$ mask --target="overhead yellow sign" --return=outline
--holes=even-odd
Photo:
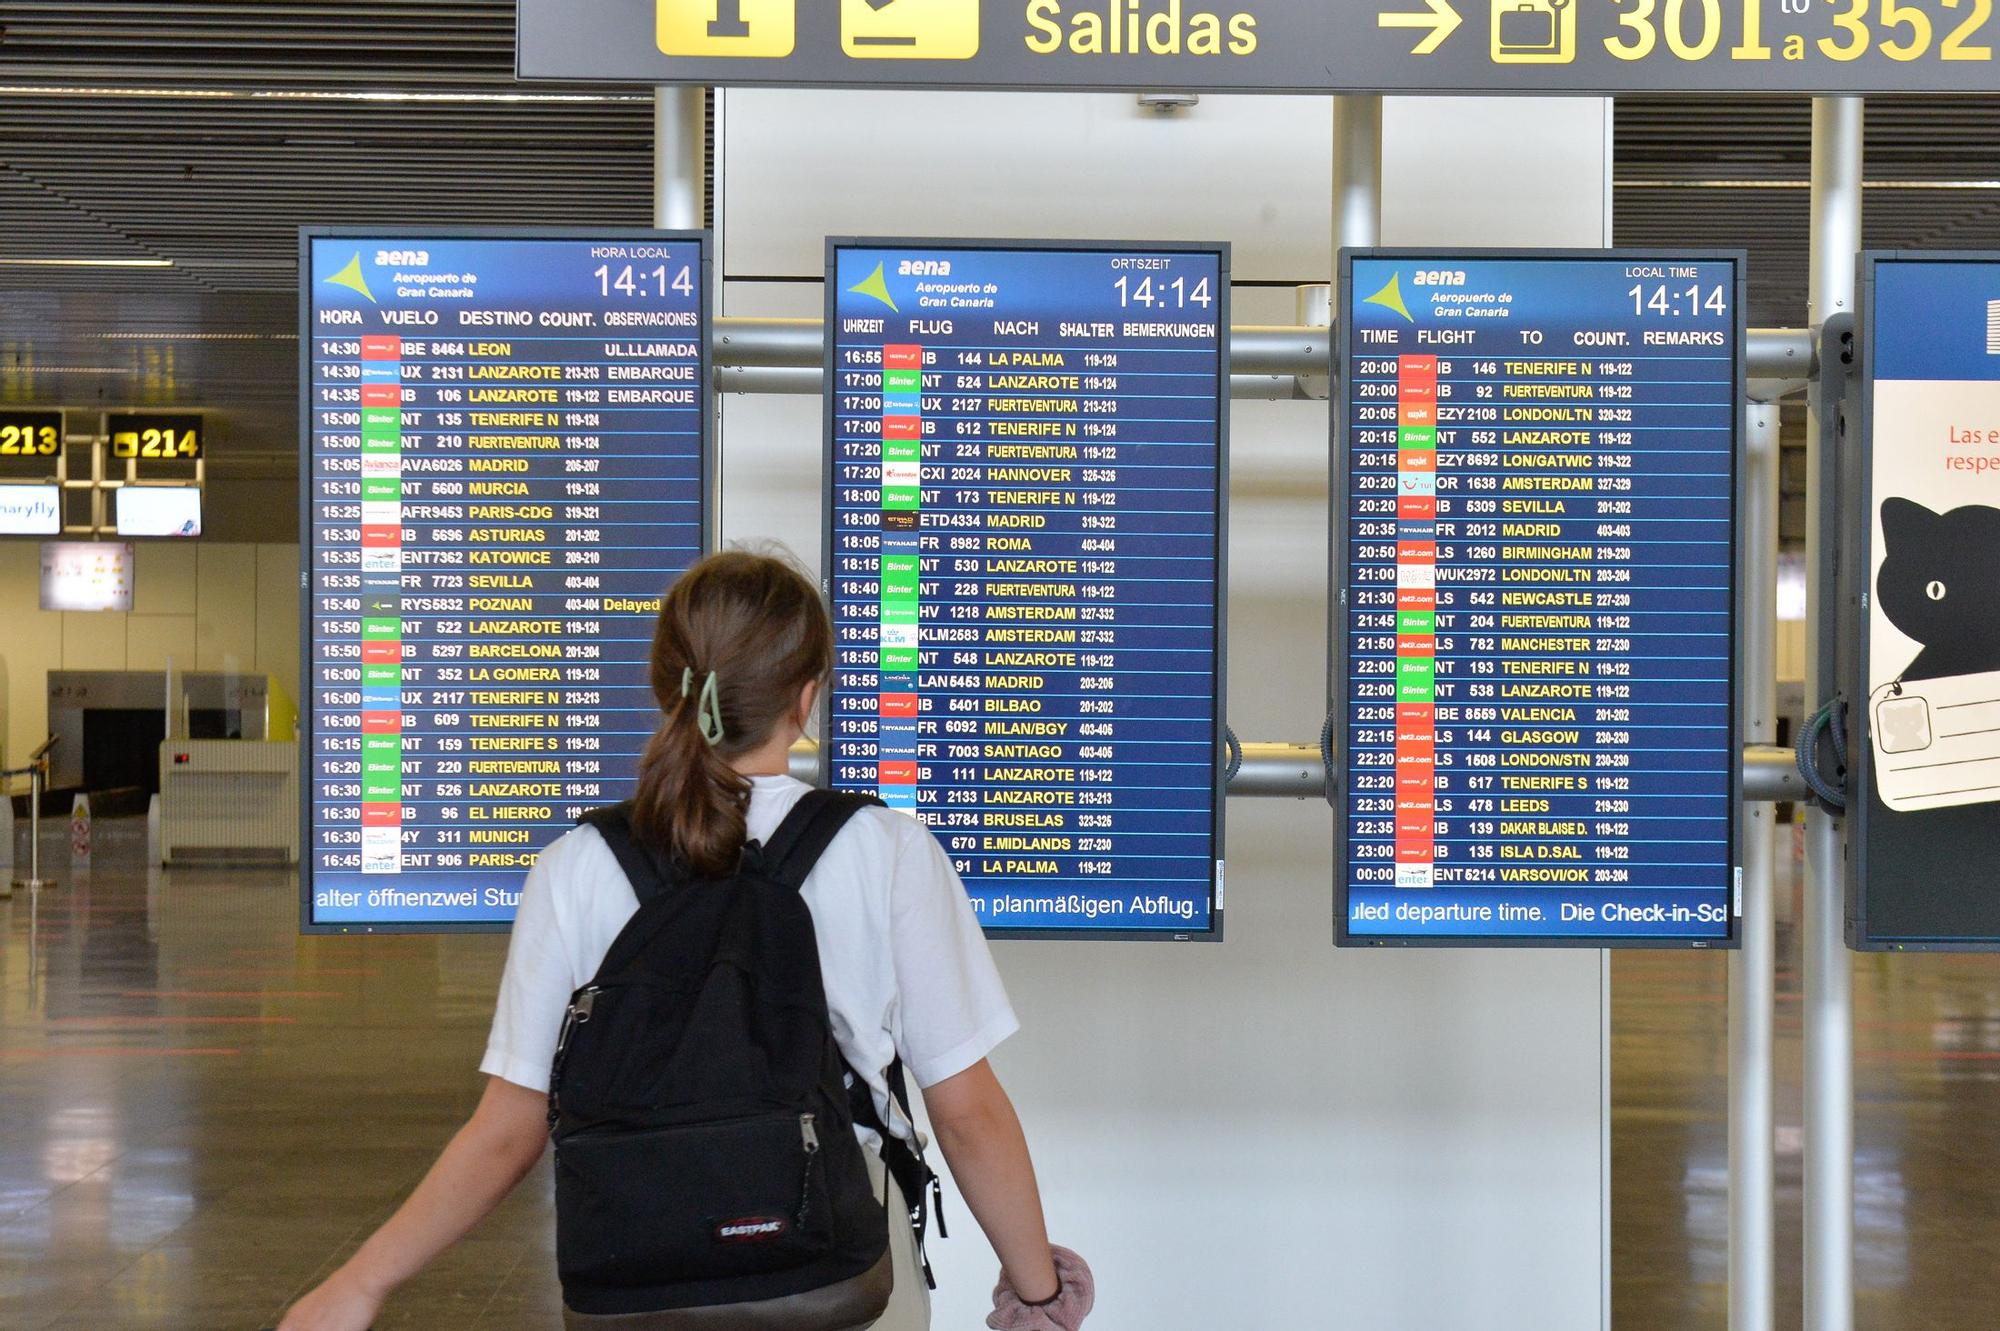
[[[0,410],[0,457],[53,457],[60,452],[64,436],[63,414],[59,411],[26,411]]]
[[[702,56],[780,58],[792,55],[796,42],[796,0],[657,0],[655,41],[661,53],[672,56]]]
[[[1576,0],[1491,0],[1491,58],[1497,64],[1564,64],[1574,60],[1576,52]]]
[[[1437,93],[1992,93],[1999,87],[2000,0],[515,0],[521,77],[659,83],[1019,89]]]
[[[111,456],[121,459],[199,459],[202,455],[202,417],[189,414],[118,413],[106,416],[106,432],[111,442]]]
[[[979,50],[980,0],[841,0],[841,45],[846,55],[859,59],[972,59]]]

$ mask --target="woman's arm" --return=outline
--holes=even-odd
[[[1032,1161],[1015,1109],[987,1061],[982,1061],[922,1092],[937,1142],[966,1201],[996,1251],[1009,1282],[1030,1302],[1052,1296],[1058,1285]]]
[[[389,1293],[468,1232],[505,1198],[540,1158],[547,1139],[546,1098],[542,1093],[492,1077],[471,1119],[456,1134],[413,1193],[394,1214],[341,1268],[289,1310],[278,1331],[365,1331]]]

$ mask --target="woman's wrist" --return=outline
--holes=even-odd
[[[330,1281],[338,1281],[356,1293],[378,1303],[385,1302],[399,1282],[378,1269],[364,1249],[336,1270]]]
[[[1023,1306],[1031,1308],[1047,1308],[1053,1306],[1061,1298],[1064,1291],[1064,1286],[1059,1274],[1053,1277],[1055,1281],[1054,1291],[1045,1298],[1039,1299],[1029,1299],[1017,1291],[1017,1297]]]

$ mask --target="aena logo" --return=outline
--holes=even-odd
[[[357,251],[346,265],[338,272],[324,279],[324,283],[342,287],[358,293],[373,303],[378,303],[369,288],[361,266],[361,257]]]

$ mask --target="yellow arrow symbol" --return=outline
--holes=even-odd
[[[1378,26],[1382,28],[1427,28],[1431,31],[1413,47],[1412,55],[1428,55],[1434,53],[1451,33],[1461,25],[1463,19],[1447,0],[1425,0],[1427,13],[1386,13],[1378,15]]]

